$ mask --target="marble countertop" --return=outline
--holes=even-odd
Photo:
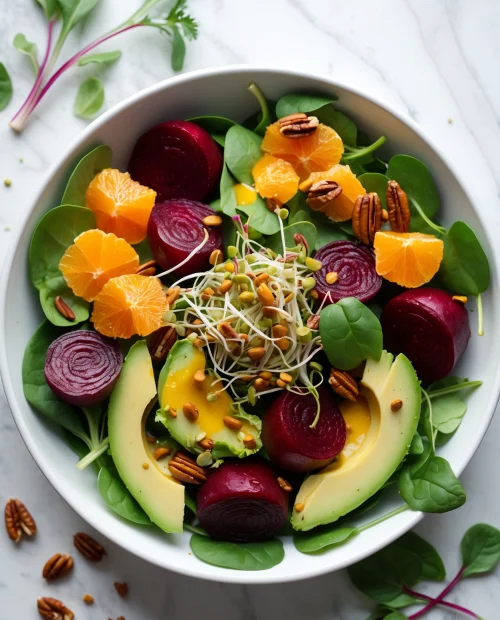
[[[500,81],[496,78],[500,61],[500,4],[495,0],[359,0],[350,3],[339,0],[255,0],[246,3],[227,0],[189,0],[190,9],[200,23],[200,38],[188,46],[185,70],[236,63],[291,67],[337,78],[383,98],[418,122],[434,139],[455,166],[476,204],[499,202],[500,186]],[[196,618],[234,620],[303,620],[363,620],[372,605],[350,587],[344,571],[293,584],[250,587],[203,582],[158,569],[103,540],[109,556],[96,567],[79,561],[71,577],[49,586],[41,578],[41,567],[53,553],[72,550],[71,537],[77,531],[93,532],[50,487],[27,451],[11,417],[5,398],[0,388],[0,506],[11,496],[22,498],[33,513],[43,535],[16,548],[4,535],[0,535],[0,620],[35,620],[37,596],[54,596],[65,601],[79,619],[115,618],[121,615],[128,620],[148,620]],[[123,49],[122,61],[104,70],[92,66],[70,71],[49,94],[22,135],[13,134],[6,123],[29,90],[33,79],[27,62],[10,44],[17,31],[43,46],[45,33],[43,21],[32,0],[0,1],[0,57],[16,80],[14,100],[0,118],[0,182],[6,177],[13,181],[9,189],[0,183],[0,262],[16,229],[20,226],[51,164],[87,124],[71,114],[77,86],[84,76],[99,74],[106,86],[106,109],[146,86],[171,75],[168,41],[143,29],[127,34],[107,49]],[[468,527],[479,521],[500,525],[500,468],[496,439],[500,434],[500,416],[496,416],[486,437],[462,479],[468,495],[467,505],[453,513],[424,519],[416,530],[435,544],[444,557],[450,576],[459,566],[459,540]],[[488,620],[500,618],[499,572],[487,577],[462,583],[448,600],[464,605]],[[83,28],[77,28],[67,47],[67,52],[122,21],[140,5],[139,0],[103,0]],[[130,589],[126,601],[114,592],[113,581],[126,581]],[[95,599],[95,606],[85,607],[80,598],[88,591]],[[458,616],[434,610],[430,617],[443,620]],[[500,208],[498,219],[489,223],[500,232]]]

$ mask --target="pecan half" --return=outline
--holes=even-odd
[[[309,317],[306,322],[306,326],[310,329],[314,330],[318,330],[319,329],[320,317],[318,314],[314,314]]]
[[[293,236],[294,242],[297,245],[302,245],[307,255],[309,252],[309,245],[305,236],[299,233],[295,233]]]
[[[408,232],[410,223],[410,209],[407,195],[396,181],[392,180],[387,183],[386,198],[388,210],[389,222],[392,230],[396,232]]]
[[[166,326],[155,331],[151,336],[148,347],[153,361],[156,362],[163,362],[167,356],[177,339],[177,334],[174,327],[170,326]]]
[[[205,482],[207,479],[204,469],[196,464],[195,460],[183,453],[177,452],[169,462],[168,467],[172,476],[181,482],[188,484],[192,484],[199,485]]]
[[[6,528],[9,538],[18,544],[23,534],[29,537],[34,535],[37,530],[34,519],[21,501],[17,499],[9,499],[6,504],[4,513]]]
[[[272,197],[268,198],[266,198],[265,203],[266,207],[270,212],[275,213],[277,208],[279,210],[283,205],[283,204],[279,199]]]
[[[139,266],[139,267],[136,272],[137,275],[148,276],[154,276],[156,273],[157,269],[157,265],[156,261],[152,260],[150,260],[143,264]]]
[[[343,371],[332,368],[328,382],[336,394],[351,401],[356,401],[359,392],[357,383],[348,372]]]
[[[340,185],[334,181],[324,180],[315,183],[310,187],[307,199],[306,200],[307,204],[314,210],[319,211],[323,210],[342,193],[342,189]]]
[[[89,560],[95,562],[100,562],[106,553],[105,548],[87,534],[80,532],[73,536],[74,545],[81,554]]]
[[[70,555],[57,553],[48,560],[44,566],[42,572],[42,576],[48,581],[52,581],[68,574],[73,569],[73,560]]]
[[[318,118],[314,116],[308,116],[303,113],[298,113],[289,115],[278,120],[280,127],[280,133],[286,137],[291,138],[299,138],[311,135],[315,132],[319,124]]]
[[[364,195],[358,196],[353,209],[352,218],[352,226],[354,234],[363,244],[372,246],[376,232],[380,231],[382,220],[382,209],[380,200],[375,191]]]
[[[66,607],[62,602],[54,598],[48,597],[38,598],[37,601],[38,611],[41,617],[51,620],[74,620],[74,613]]]
[[[120,597],[125,598],[128,593],[128,587],[127,583],[123,582],[123,583],[118,582],[114,582],[115,591],[116,590]]]

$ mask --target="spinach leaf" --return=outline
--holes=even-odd
[[[435,581],[443,581],[446,576],[446,570],[442,560],[436,549],[428,542],[410,530],[393,544],[402,549],[413,553],[419,557],[422,563],[421,575],[418,579],[425,579]]]
[[[469,576],[489,572],[495,568],[500,561],[500,531],[496,528],[486,524],[479,523],[471,527],[465,534],[461,543],[462,560],[464,568],[462,575],[462,579]]]
[[[239,544],[217,541],[207,537],[194,534],[191,538],[190,545],[195,556],[206,563],[221,567],[237,570],[267,570],[279,564],[284,559],[284,551],[282,541],[277,539],[262,542]]]
[[[220,207],[223,213],[231,217],[237,216],[236,209],[238,206],[234,189],[234,180],[231,175],[226,164],[224,162],[220,183]]]
[[[255,230],[265,235],[273,235],[278,232],[280,228],[278,216],[268,210],[264,201],[258,194],[254,202],[248,205],[237,206],[236,210],[241,213],[245,214],[248,218],[249,225]]]
[[[95,7],[99,0],[58,0],[58,3],[61,10],[63,25],[59,36],[63,40],[71,30]],[[44,2],[44,4],[48,4],[48,2]]]
[[[104,169],[111,167],[112,157],[112,151],[107,145],[102,145],[97,147],[82,157],[75,167],[69,179],[62,198],[61,204],[68,205],[86,206],[85,193],[90,183],[96,175]]]
[[[373,153],[384,144],[387,140],[385,136],[382,136],[373,143],[365,147],[359,148],[347,148],[342,157],[341,163],[345,165],[369,163],[373,161]]]
[[[27,56],[31,64],[36,76],[38,73],[37,48],[35,44],[27,40],[24,34],[19,33],[15,35],[13,40],[13,44],[16,49]]]
[[[12,96],[13,90],[11,79],[3,63],[0,62],[0,111],[6,108],[10,101]]]
[[[358,528],[351,526],[339,526],[337,523],[334,527],[328,526],[317,528],[305,533],[295,533],[293,537],[294,544],[297,550],[306,554],[314,553],[326,548],[346,542],[349,539],[357,535],[359,532]]]
[[[324,350],[332,366],[344,370],[352,369],[368,358],[376,360],[380,359],[382,351],[382,329],[379,321],[372,311],[357,299],[350,297],[341,300],[337,303],[325,307],[320,314],[320,335]]]
[[[254,130],[256,134],[263,136],[267,127],[267,126],[271,124],[271,115],[268,103],[265,97],[262,92],[255,83],[251,83],[247,89],[254,95],[257,100],[259,104],[261,109],[260,120]]]
[[[225,146],[225,142],[226,134],[229,128],[236,124],[235,122],[228,118],[216,116],[199,116],[188,119],[190,121],[195,123],[206,130],[212,137],[215,141],[223,147]]]
[[[153,260],[153,256],[147,238],[145,240],[133,246],[139,257],[140,263],[142,264],[151,260]]]
[[[121,56],[122,52],[118,50],[112,51],[92,54],[88,54],[80,58],[76,64],[79,66],[85,66],[92,63],[99,64],[107,64],[112,63],[118,60]]]
[[[234,176],[240,183],[253,184],[252,168],[262,156],[261,147],[261,143],[262,139],[254,132],[239,125],[233,125],[227,132],[225,142],[224,158],[228,168]]]
[[[312,222],[304,221],[297,221],[284,227],[284,232],[286,247],[289,248],[296,247],[296,244],[293,238],[295,234],[302,234],[306,239],[311,250],[315,247],[316,239],[317,235],[316,228]],[[278,254],[283,255],[283,247],[281,233],[279,232],[267,238],[266,246]]]
[[[35,0],[42,8],[45,14],[46,20],[50,20],[58,9],[58,4],[57,0]]]
[[[418,455],[423,454],[424,450],[424,447],[422,439],[418,433],[415,433],[412,439],[412,441],[409,450],[409,454],[412,455]]]
[[[466,412],[467,407],[457,394],[451,394],[437,398],[432,402],[433,412],[433,418],[432,422],[434,427],[438,432],[446,434],[452,434],[457,430]]]
[[[289,221],[293,223],[300,222],[310,222],[315,226],[317,235],[314,246],[309,246],[315,250],[318,250],[330,242],[340,240],[349,240],[353,237],[349,235],[337,224],[328,219],[324,214],[309,209],[296,211],[293,216],[289,216]]]
[[[331,105],[327,105],[315,111],[315,114],[320,122],[334,129],[341,138],[344,144],[350,146],[355,147],[357,142],[357,126],[350,118],[335,108]]]
[[[408,616],[403,613],[399,611],[394,611],[385,616],[385,620],[408,620]]]
[[[448,462],[443,457],[433,456],[421,467],[416,472],[409,469],[403,469],[399,478],[398,487],[399,493],[412,510],[433,513],[441,513],[453,510],[464,504],[466,499],[465,491],[453,472]]]
[[[89,303],[83,299],[74,295],[67,285],[65,280],[62,274],[54,277],[47,277],[40,289],[39,299],[43,311],[48,320],[53,324],[60,327],[73,326],[87,320],[89,316]],[[55,300],[57,296],[61,297],[66,304],[71,307],[75,315],[75,321],[70,321],[64,318],[57,310],[55,306]]]
[[[171,28],[173,35],[172,41],[172,45],[171,66],[174,71],[179,71],[183,68],[186,51],[186,47],[185,42],[180,32],[178,27],[174,24],[172,24]]]
[[[91,77],[81,83],[78,90],[74,106],[74,114],[84,119],[88,119],[94,116],[101,108],[104,103],[105,96],[104,91],[104,87],[101,81],[95,77]]]
[[[276,105],[276,116],[278,119],[296,113],[309,113],[320,109],[338,99],[334,96],[329,97],[304,94],[287,94],[279,99]]]
[[[115,467],[110,458],[110,463],[106,466],[101,468],[98,477],[98,489],[102,497],[108,506],[115,512],[125,519],[141,525],[151,525],[150,519],[132,496],[119,476]]]
[[[435,446],[435,436],[433,422],[433,405],[426,391],[422,389],[421,411],[418,426],[418,430],[419,434],[427,438],[433,451]]]
[[[357,178],[366,190],[367,193],[374,192],[379,196],[382,206],[382,208],[387,209],[386,195],[387,183],[391,180],[386,175],[378,173],[364,173]]]

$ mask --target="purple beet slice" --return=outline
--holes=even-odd
[[[372,299],[378,292],[382,285],[382,278],[376,273],[374,256],[371,250],[366,247],[350,241],[334,241],[322,247],[315,255],[315,259],[321,261],[323,267],[314,274],[316,281],[316,289],[322,302],[330,294],[324,305],[335,303],[346,297],[354,297],[364,303]],[[337,280],[332,284],[328,284],[325,277],[330,273],[337,273]]]
[[[102,401],[109,396],[118,378],[122,368],[123,358],[118,343],[106,338],[95,332],[84,330],[67,332],[52,342],[48,349],[45,364],[45,378],[50,388],[60,399],[77,406],[84,407],[89,407]]]
[[[310,428],[316,416],[317,408],[315,398],[307,392],[301,395],[285,390],[271,405],[263,417],[261,438],[264,446],[272,462],[282,469],[298,472],[308,472],[327,465],[340,453],[346,443],[346,424],[332,394],[327,388],[320,386],[318,389],[320,405],[320,416],[315,428]]]
[[[449,374],[464,352],[471,334],[469,324],[468,312],[462,302],[454,301],[448,292],[432,288],[406,290],[389,301],[382,312],[381,321],[385,348],[395,354],[404,353],[412,363],[420,380],[426,384],[445,377]]]
[[[203,241],[206,229],[209,234],[208,242],[184,265],[174,272],[176,279],[194,272],[207,269],[209,265],[209,258],[213,250],[222,248],[222,235],[220,227],[205,227],[202,222],[205,217],[215,213],[210,207],[199,202],[182,199],[173,199],[158,203],[154,207],[149,218],[147,235],[150,248],[157,263],[165,270],[170,269],[181,262]]]
[[[220,180],[223,161],[219,146],[206,131],[194,123],[182,120],[172,120],[160,124],[152,128],[140,137],[135,146],[129,162],[128,169],[134,180],[157,191],[157,202],[173,198],[183,198],[197,200],[204,200]]]
[[[277,475],[269,465],[260,459],[247,459],[240,461],[227,461],[212,473],[199,491],[197,497],[197,508],[200,524],[213,539],[236,542],[254,542],[268,539],[278,534],[288,519],[288,495],[278,484]]]

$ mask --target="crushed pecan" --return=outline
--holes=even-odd
[[[180,286],[175,286],[173,287],[168,289],[166,294],[168,306],[170,308],[174,305],[178,298],[180,294],[181,290]]]
[[[285,479],[281,477],[278,477],[277,480],[279,485],[285,492],[290,493],[293,489],[293,488],[289,482]]]
[[[5,519],[5,524],[8,535],[14,542],[18,543],[22,537],[23,533],[29,537],[33,536],[37,530],[34,519],[21,501],[17,499],[9,499],[6,504],[4,513]]]
[[[319,124],[318,118],[314,116],[308,116],[303,113],[295,113],[279,119],[280,133],[284,136],[290,138],[299,138],[312,135],[316,130]]]
[[[50,558],[43,567],[42,576],[48,581],[52,581],[56,579],[61,578],[68,574],[73,569],[73,560],[70,555],[57,553]]]
[[[182,482],[189,484],[199,485],[205,482],[207,479],[204,469],[197,465],[193,459],[184,453],[177,452],[169,462],[168,467],[173,477]]]
[[[380,200],[376,192],[372,192],[364,195],[358,196],[353,209],[352,218],[352,226],[354,234],[363,244],[372,246],[376,233],[380,230],[382,221],[382,209]]]
[[[393,231],[403,233],[408,232],[410,224],[410,209],[407,195],[396,181],[392,180],[387,183],[386,197],[390,226]]]
[[[74,613],[66,607],[62,602],[54,598],[48,597],[44,597],[37,600],[38,611],[41,617],[51,620],[74,620]]]
[[[357,383],[348,372],[343,371],[332,368],[328,382],[334,391],[336,393],[340,396],[351,401],[356,401],[359,391]]]
[[[156,274],[157,268],[157,263],[153,260],[151,260],[139,266],[138,270],[136,272],[137,275],[148,276],[153,276]]]
[[[166,326],[155,331],[151,336],[148,347],[153,361],[156,362],[163,362],[167,356],[177,339],[177,334],[174,327],[170,326]]]
[[[118,582],[114,582],[114,586],[116,590],[120,597],[125,598],[128,593],[128,587],[127,583],[123,582],[123,583]]]
[[[106,553],[105,548],[87,534],[80,532],[73,536],[74,545],[81,554],[89,560],[95,562],[100,562]]]
[[[306,201],[309,206],[314,210],[319,211],[323,210],[342,193],[342,189],[340,185],[334,181],[327,180],[323,180],[315,183],[310,187]]]
[[[306,326],[310,329],[314,330],[318,330],[319,329],[320,317],[317,313],[313,315],[309,316],[306,322]]]
[[[54,300],[54,305],[59,314],[64,318],[69,321],[75,321],[76,317],[75,314],[71,308],[60,296],[56,296]]]
[[[295,233],[293,236],[294,242],[297,245],[302,245],[303,248],[307,255],[309,252],[309,245],[305,236],[299,233]]]

